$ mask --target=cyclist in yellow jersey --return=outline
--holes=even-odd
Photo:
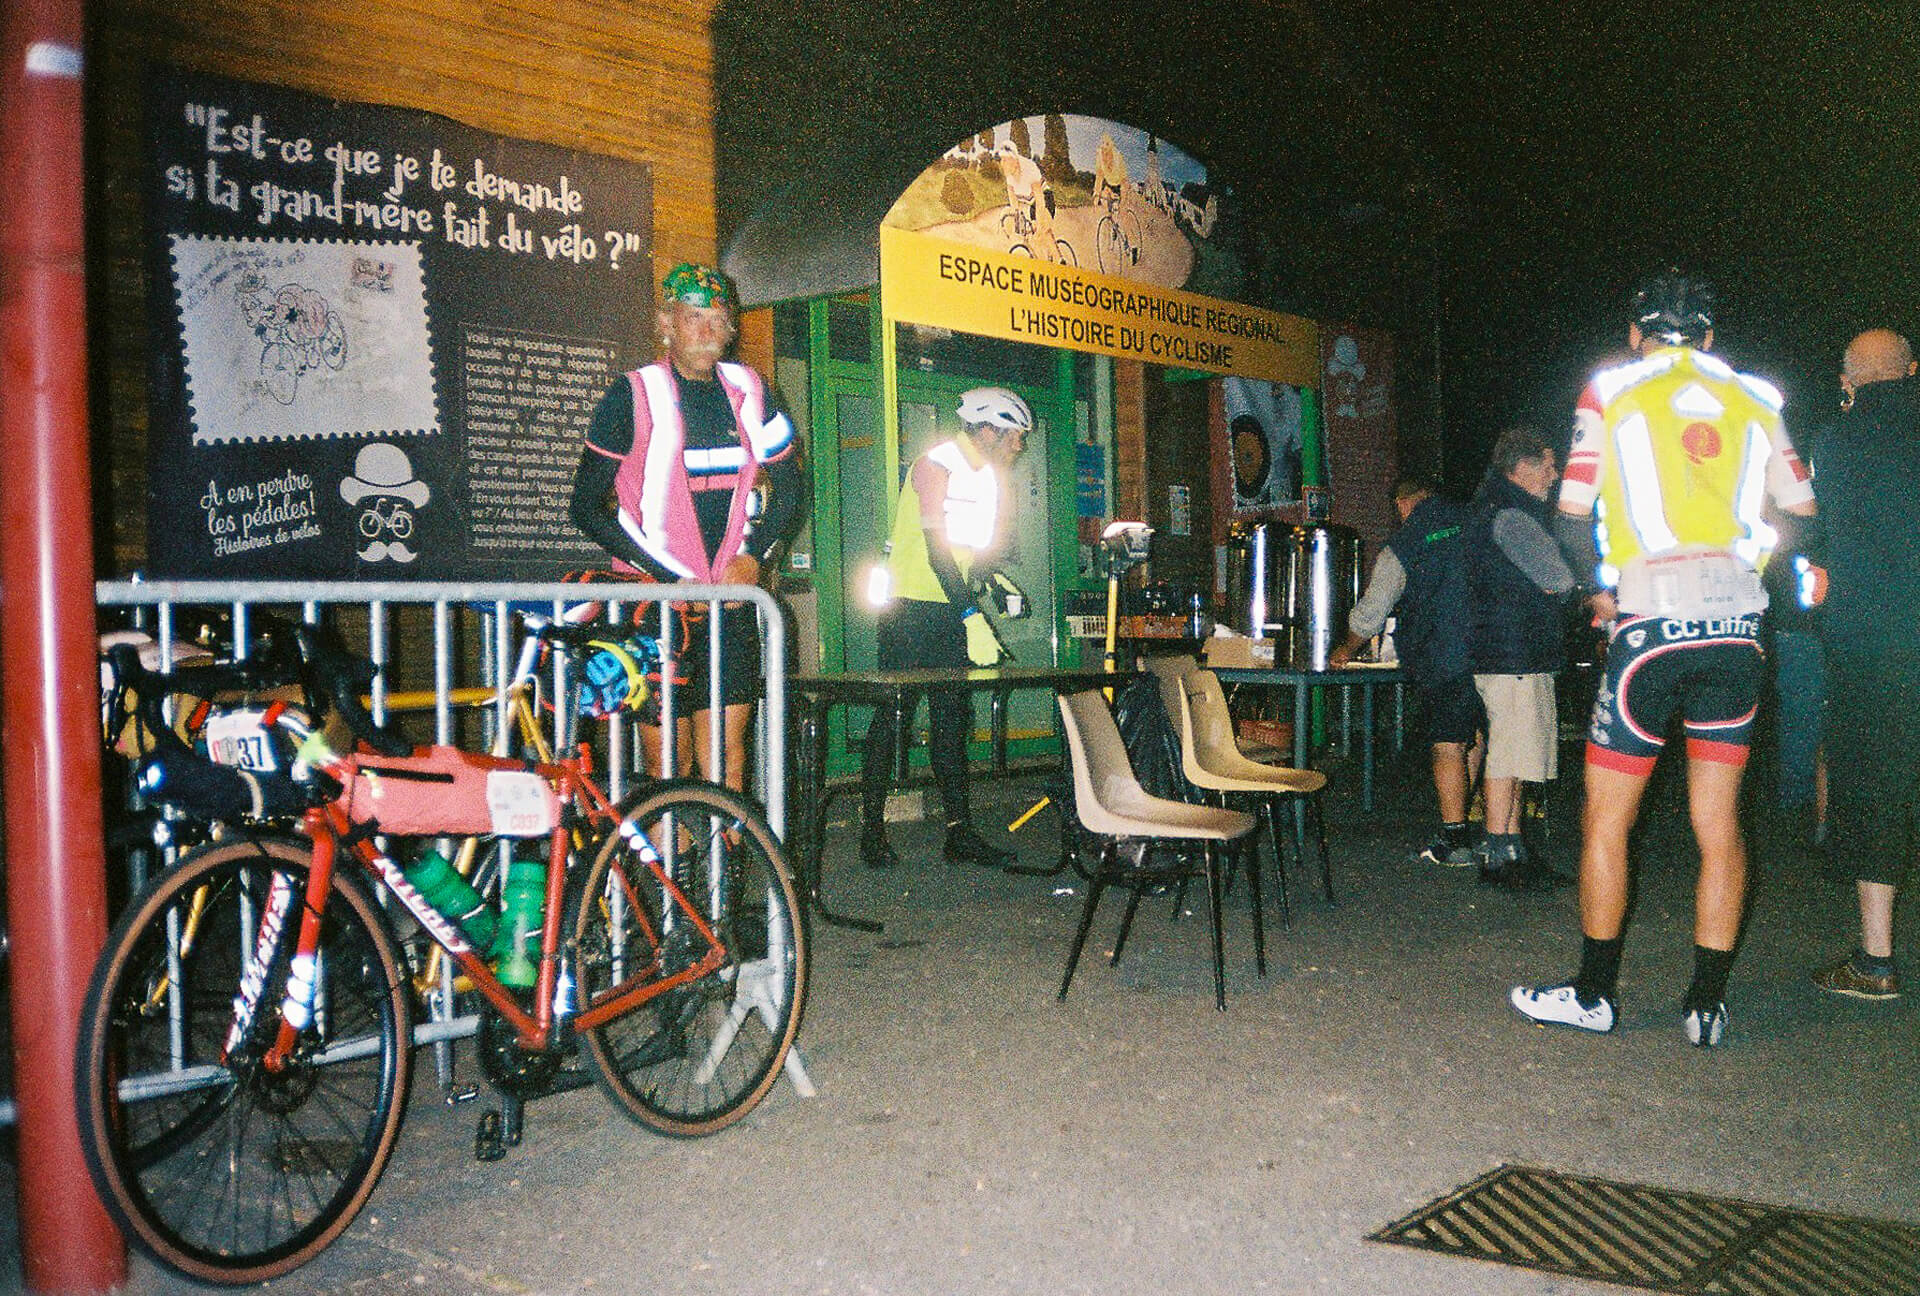
[[[1579,401],[1573,444],[1559,498],[1560,537],[1573,569],[1596,580],[1595,612],[1610,626],[1606,669],[1589,729],[1580,885],[1583,944],[1579,973],[1568,983],[1512,989],[1510,1003],[1531,1020],[1603,1033],[1612,1029],[1628,887],[1627,844],[1647,781],[1676,712],[1685,720],[1690,812],[1701,854],[1696,903],[1694,976],[1682,1004],[1683,1035],[1699,1048],[1719,1044],[1727,1027],[1725,991],[1744,901],[1747,856],[1736,814],[1761,679],[1759,618],[1767,603],[1758,574],[1776,540],[1762,513],[1767,502],[1786,514],[1812,515],[1812,483],[1784,436],[1779,393],[1762,380],[1738,373],[1711,354],[1713,295],[1708,285],[1673,271],[1646,282],[1635,295],[1628,341],[1637,358],[1596,374]]]
[[[975,598],[974,589],[986,587],[1002,535],[1006,472],[1023,448],[1034,421],[1025,400],[1005,388],[989,387],[963,392],[957,410],[965,430],[933,447],[914,461],[902,489],[886,560],[887,589],[878,625],[878,663],[882,670],[992,666],[1002,656],[998,640]],[[970,696],[941,691],[929,697],[929,754],[945,816],[944,857],[992,865],[1010,863],[1012,854],[989,843],[971,827],[965,745],[972,712]],[[877,711],[867,735],[863,762],[861,855],[868,867],[884,868],[899,861],[884,832],[885,803],[896,753],[892,718]],[[918,699],[905,708],[909,725]]]

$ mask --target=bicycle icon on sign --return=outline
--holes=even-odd
[[[358,522],[358,528],[364,539],[373,540],[389,532],[397,540],[404,540],[411,536],[414,526],[413,513],[402,500],[392,497],[381,497],[362,510]]]

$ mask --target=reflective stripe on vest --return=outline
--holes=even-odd
[[[930,461],[946,469],[949,474],[945,499],[944,519],[949,544],[973,550],[985,549],[992,544],[997,517],[997,477],[990,462],[974,469],[957,442],[948,441],[936,446],[926,455]]]

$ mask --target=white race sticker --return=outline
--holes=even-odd
[[[1744,562],[1722,550],[1699,550],[1648,557],[1628,564],[1620,579],[1618,598],[1620,609],[1633,614],[1696,619],[1761,612],[1767,602],[1758,577]]]
[[[209,757],[214,763],[257,772],[271,772],[277,769],[269,731],[263,724],[264,711],[249,709],[214,713],[203,727]]]
[[[493,833],[509,837],[534,837],[549,834],[553,826],[552,803],[549,786],[540,776],[531,772],[504,770],[494,770],[487,773],[487,798]]]

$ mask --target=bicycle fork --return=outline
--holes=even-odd
[[[260,1061],[271,1073],[284,1069],[302,1033],[313,1022],[318,988],[317,954],[326,897],[335,861],[335,840],[312,816],[307,824],[314,844],[305,901],[281,1007],[281,1021],[273,1043],[264,1051]],[[254,940],[254,948],[236,995],[233,1020],[222,1050],[222,1064],[229,1063],[251,1035],[259,1004],[276,957],[295,892],[290,874],[276,870]]]

